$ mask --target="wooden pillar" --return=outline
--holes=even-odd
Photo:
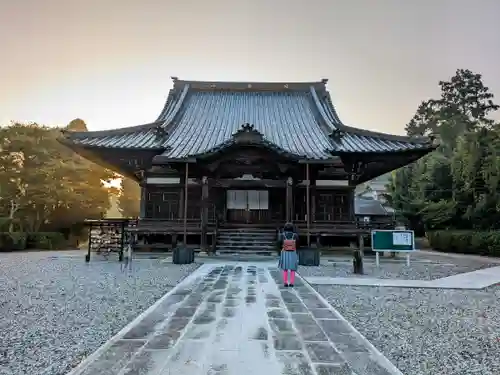
[[[207,240],[207,233],[208,211],[208,198],[209,194],[208,185],[208,179],[205,175],[202,179],[202,186],[201,209],[201,250],[206,252]]]
[[[355,213],[355,188],[351,188],[353,189],[350,189],[348,194],[349,206],[349,219],[350,221],[354,221],[356,220]]]
[[[292,177],[288,177],[286,187],[286,222],[292,222],[293,220],[293,193],[292,189],[293,185],[293,181]]]
[[[309,164],[306,164],[306,212],[307,218],[306,222],[307,226],[307,246],[310,247],[310,177]]]
[[[147,197],[148,199],[147,192],[147,187],[146,182],[141,182],[140,185],[141,190],[140,209],[139,218],[142,219],[146,217],[146,213]]]
[[[185,181],[184,198],[184,202],[183,211],[184,209],[183,216],[183,225],[184,229],[183,234],[183,241],[185,247],[187,244],[187,214],[188,194],[188,184],[189,178],[188,180],[189,167],[189,163],[186,162],[185,167]]]

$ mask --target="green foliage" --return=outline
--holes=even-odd
[[[63,249],[67,247],[68,243],[63,234],[59,232],[41,232],[33,233],[11,232],[13,233],[5,232],[0,232],[0,251],[10,251],[31,249],[42,250],[50,250]]]
[[[438,82],[441,88],[441,98],[424,101],[406,128],[408,135],[412,136],[431,135],[439,140],[440,146],[432,153],[413,164],[395,171],[388,185],[387,199],[412,228],[420,234],[427,230],[451,229],[470,230],[488,230],[500,228],[500,197],[499,193],[500,169],[500,128],[488,116],[500,107],[493,102],[494,96],[483,83],[481,75],[460,69],[450,80]]]
[[[113,173],[79,156],[59,142],[60,129],[41,126],[34,124],[23,124],[15,123],[7,127],[0,128],[0,204],[1,230],[9,232],[23,232],[60,231],[71,232],[73,227],[77,227],[86,218],[100,218],[109,207],[108,189],[102,183],[115,177]],[[82,131],[86,130],[85,122],[75,119],[69,126]],[[50,242],[52,247],[55,241],[52,237],[40,241]]]
[[[25,233],[17,232],[0,232],[0,251],[7,251],[22,250],[26,249],[26,243],[27,237]]]
[[[141,191],[140,187],[138,183],[128,178],[122,177],[120,193],[118,200],[118,206],[121,213],[123,217],[128,218],[138,217],[140,213],[140,205]]]
[[[66,247],[68,243],[63,234],[59,232],[39,232],[35,233],[28,233],[26,243],[26,248],[29,249],[54,250],[58,249],[62,249]]]
[[[460,231],[448,230],[442,230],[440,231],[432,231],[427,233],[427,237],[432,248],[439,251],[452,252],[456,253],[471,254],[493,256],[500,257],[500,231],[478,231],[464,230]]]

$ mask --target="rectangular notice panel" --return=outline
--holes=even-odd
[[[415,250],[414,232],[410,230],[374,230],[371,232],[372,244],[372,249],[377,252],[381,251],[392,252],[410,252]]]

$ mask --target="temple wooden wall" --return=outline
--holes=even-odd
[[[346,221],[353,220],[353,199],[351,190],[339,188],[311,187],[310,209],[311,221]],[[169,220],[178,220],[183,218],[184,194],[184,187],[179,185],[173,186],[147,185],[146,190],[146,218]],[[208,221],[215,222],[217,214],[222,221],[237,221],[244,222],[245,212],[238,213],[239,210],[228,210],[226,196],[226,188],[212,187],[209,190],[209,197],[207,201]],[[250,222],[280,222],[286,219],[286,198],[285,189],[275,188],[269,188],[269,205],[267,210],[251,210]],[[187,219],[192,220],[201,219],[202,205],[202,185],[190,185],[188,191]],[[306,203],[306,190],[304,186],[293,188],[293,220],[306,221],[307,208]]]

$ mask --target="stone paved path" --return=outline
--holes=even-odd
[[[306,375],[403,375],[308,285],[298,277],[294,288],[284,288],[281,284],[281,276],[279,270],[261,265],[242,264],[226,265],[215,265],[205,264],[187,279],[75,369],[71,375],[238,375],[263,374]]]

